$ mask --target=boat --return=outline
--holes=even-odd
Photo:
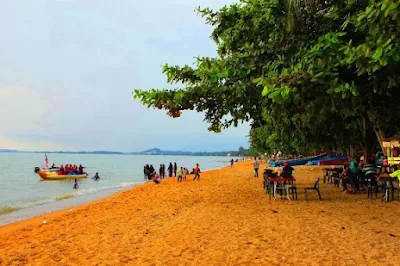
[[[312,161],[313,165],[344,165],[347,161],[348,163],[348,157],[336,157],[332,158],[324,158]]]
[[[40,172],[38,171],[45,172],[55,172],[59,171],[59,168],[52,168],[48,169],[44,168],[36,167],[34,169],[35,174],[36,173]]]
[[[284,162],[286,161],[288,162],[290,166],[304,165],[311,161],[313,161],[323,157],[326,156],[326,153],[324,153],[316,156],[300,158],[298,159],[294,159],[282,161],[270,161],[269,164],[270,167],[282,167]]]
[[[60,176],[57,172],[53,172],[39,171],[38,174],[42,180],[63,180],[74,179],[78,179],[87,178],[88,176],[88,174],[87,173],[79,174],[61,175]]]

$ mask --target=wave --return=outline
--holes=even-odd
[[[52,202],[64,200],[76,197],[79,197],[91,194],[94,194],[103,191],[114,189],[122,189],[132,187],[138,185],[143,184],[143,182],[125,182],[117,185],[100,187],[95,188],[81,189],[75,192],[71,192],[44,199],[37,199],[33,201],[18,205],[14,206],[0,206],[0,215],[10,213],[18,210],[25,209],[41,205],[52,203]]]

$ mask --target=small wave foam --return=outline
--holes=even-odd
[[[71,193],[71,192],[60,195],[54,197],[42,199],[30,202],[15,206],[0,206],[0,215],[10,213],[21,209],[25,209],[41,205],[63,200],[86,195],[97,193],[103,191],[114,189],[122,189],[131,187],[137,185],[144,183],[142,182],[124,182],[126,183],[121,183],[117,185],[100,187],[95,188],[81,189],[75,192]]]
[[[72,196],[81,196],[89,194],[91,194],[106,190],[121,188],[127,188],[132,187],[132,186],[141,184],[141,182],[129,182],[125,183],[121,183],[117,185],[104,187],[100,187],[84,189],[80,189],[72,194],[74,195]]]

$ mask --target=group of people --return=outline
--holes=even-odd
[[[196,164],[196,165],[191,172],[190,172],[188,168],[184,167],[178,167],[176,162],[175,161],[173,165],[171,161],[167,169],[168,171],[168,176],[171,177],[177,177],[178,182],[182,182],[182,181],[186,180],[186,176],[190,174],[194,174],[195,175],[193,181],[198,180],[199,180],[200,176],[200,171],[199,164]],[[160,164],[159,170],[158,174],[157,172],[154,168],[153,165],[146,164],[143,169],[144,177],[144,178],[148,180],[152,180],[157,184],[161,182],[161,180],[165,178],[166,168],[165,169],[165,164]]]
[[[339,176],[339,186],[341,187],[341,191],[345,193],[348,192],[348,185],[351,185],[352,192],[356,192],[363,186],[360,186],[360,181],[367,180],[372,183],[377,183],[377,179],[378,171],[375,161],[375,157],[371,156],[367,164],[364,164],[364,159],[365,158],[361,157],[359,163],[353,160],[349,163],[345,165],[343,170]],[[381,175],[385,175],[389,176],[393,178],[395,177],[400,178],[400,172],[398,169],[400,166],[396,166],[390,167],[386,159],[384,159],[381,167],[379,173]]]
[[[66,164],[65,167],[62,165],[60,166],[58,171],[56,172],[60,175],[74,175],[85,174],[85,172],[83,170],[84,168],[86,168],[81,165],[80,164],[78,168],[78,166],[74,164],[75,165],[70,164]],[[54,163],[51,168],[52,169],[58,168],[54,166]]]

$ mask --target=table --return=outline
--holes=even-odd
[[[272,196],[275,201],[276,199],[276,194],[277,184],[279,183],[290,182],[294,182],[297,180],[294,178],[268,178],[268,182],[272,182],[273,183],[273,187]],[[285,197],[289,200],[290,200],[289,193],[289,187],[287,184],[285,187],[286,191],[286,195]]]
[[[332,178],[334,174],[338,172],[341,168],[333,167],[332,165],[332,168],[324,168],[322,169],[323,173],[323,179],[324,183],[328,182],[329,184],[334,183],[334,182],[333,178]]]

